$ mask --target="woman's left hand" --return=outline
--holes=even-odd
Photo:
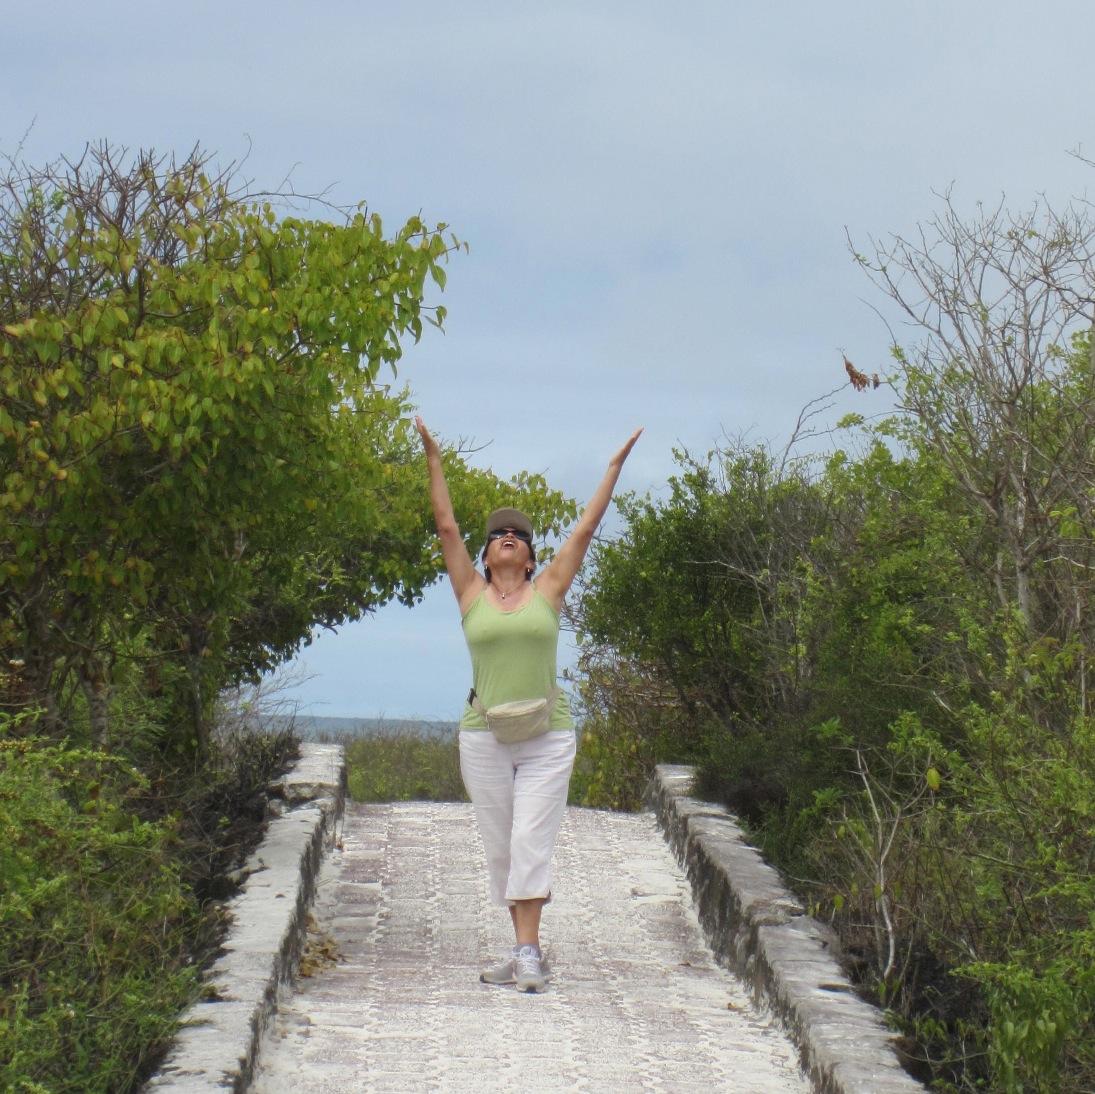
[[[614,455],[610,461],[610,467],[618,467],[622,466],[643,431],[644,427],[639,427],[631,436],[620,450]]]

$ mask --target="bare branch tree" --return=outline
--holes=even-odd
[[[1022,215],[1008,212],[1002,203],[964,220],[947,192],[942,195],[943,209],[910,238],[870,239],[870,255],[861,254],[848,238],[854,256],[876,285],[895,303],[921,339],[910,351],[894,342],[893,351],[901,375],[903,408],[917,420],[969,499],[986,514],[999,542],[995,587],[1001,608],[1017,606],[1031,634],[1066,641],[1072,636],[1090,639],[1088,568],[1093,564],[1092,488],[1095,483],[1095,373],[1090,356],[1095,347],[1089,335],[1095,319],[1095,222],[1084,207],[1055,211],[1042,201]]]

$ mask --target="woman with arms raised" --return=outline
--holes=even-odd
[[[483,982],[516,985],[520,991],[543,991],[545,978],[539,935],[542,908],[551,894],[551,857],[565,808],[575,753],[575,735],[568,700],[556,683],[560,609],[609,504],[623,464],[642,431],[638,429],[610,461],[605,474],[573,530],[544,571],[533,581],[536,564],[531,520],[517,509],[498,509],[487,519],[482,575],[476,569],[454,517],[437,444],[419,416],[415,421],[427,455],[432,505],[446,569],[461,612],[462,624],[472,661],[473,687],[460,722],[459,745],[462,777],[473,805],[486,854],[492,902],[508,907],[516,937],[511,957],[481,972]]]

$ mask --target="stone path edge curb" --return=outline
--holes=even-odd
[[[749,846],[735,817],[722,806],[690,797],[695,769],[681,765],[658,765],[645,796],[690,881],[700,921],[715,952],[779,1018],[798,1047],[804,1069],[818,1094],[910,1094],[926,1090],[900,1066],[893,1046],[894,1034],[886,1028],[879,1010],[859,998],[834,957],[837,945],[834,931],[810,916],[756,849]]]
[[[272,806],[281,813],[270,820],[264,838],[243,868],[244,887],[227,905],[233,921],[219,957],[204,978],[212,997],[193,1004],[182,1016],[182,1026],[162,1066],[141,1089],[148,1092],[179,1094],[227,1090],[245,1091],[251,1081],[262,1036],[276,1011],[280,984],[290,981],[300,956],[319,869],[326,848],[332,844],[346,804],[346,770],[342,746],[304,742],[294,767],[277,781]]]

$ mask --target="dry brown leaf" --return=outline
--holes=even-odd
[[[856,368],[845,355],[843,358],[846,371],[853,388],[858,391],[864,391],[870,384],[871,378]],[[875,387],[879,386],[876,378]]]

